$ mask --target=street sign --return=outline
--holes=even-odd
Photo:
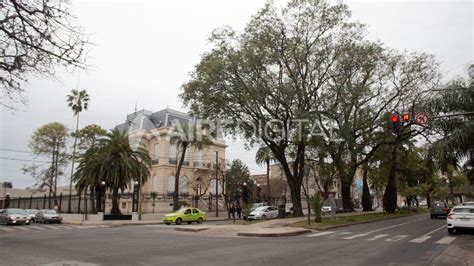
[[[420,125],[426,125],[428,122],[428,116],[424,113],[420,113],[418,114],[417,114],[415,118],[415,122]]]

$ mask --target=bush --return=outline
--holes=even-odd
[[[399,214],[408,214],[418,212],[418,209],[416,207],[402,206],[403,207],[399,207],[396,209],[396,213]]]

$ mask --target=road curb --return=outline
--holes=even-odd
[[[203,231],[209,229],[209,227],[200,227],[196,228],[184,227],[177,227],[176,226],[175,231],[190,232],[198,232]]]
[[[251,232],[238,232],[237,234],[238,236],[253,237],[279,237],[294,236],[308,233],[312,232],[311,230],[307,229],[304,229],[295,231],[287,232],[271,232],[267,233]]]

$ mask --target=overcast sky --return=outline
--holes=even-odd
[[[66,95],[74,88],[86,89],[91,97],[89,110],[81,113],[81,125],[96,124],[108,129],[124,121],[127,114],[133,112],[136,107],[156,111],[169,107],[179,110],[186,111],[178,97],[181,85],[189,79],[189,74],[199,61],[202,54],[209,49],[207,39],[215,28],[228,25],[236,29],[242,29],[253,14],[263,7],[266,1],[262,0],[232,1],[147,1],[139,3],[132,1],[113,2],[109,1],[74,1],[73,13],[77,16],[77,23],[83,26],[95,45],[90,48],[88,63],[94,70],[78,73],[59,73],[60,81],[48,79],[30,78],[30,83],[26,85],[28,105],[15,112],[1,108],[0,156],[0,182],[9,181],[17,188],[24,188],[32,185],[34,180],[22,174],[21,166],[27,162],[9,160],[4,158],[39,160],[46,160],[24,152],[5,151],[5,149],[29,152],[28,141],[33,131],[44,124],[56,121],[73,128],[73,114],[65,102]],[[368,25],[369,38],[380,40],[388,46],[399,50],[416,51],[434,54],[440,63],[441,72],[448,78],[458,75],[464,75],[469,64],[474,63],[473,26],[473,1],[345,1],[353,12],[353,18]],[[263,173],[264,169],[254,163],[255,149],[247,152],[240,141],[228,141],[227,159],[240,158],[248,165],[252,173]],[[62,178],[61,183],[66,184],[69,178]],[[275,1],[279,4],[284,1]]]

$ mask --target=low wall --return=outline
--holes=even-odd
[[[85,218],[84,214],[74,214],[62,213],[61,216],[63,218],[63,222],[82,222],[86,217]],[[87,214],[87,222],[88,221],[103,221],[103,215],[101,214]]]

